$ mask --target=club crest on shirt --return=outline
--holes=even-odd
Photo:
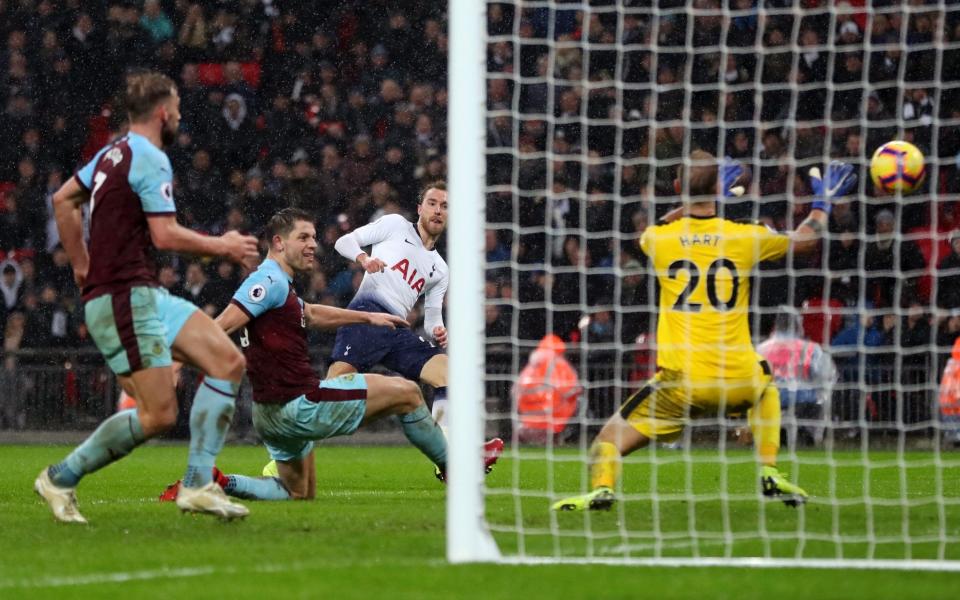
[[[121,149],[117,147],[114,147],[106,153],[105,158],[113,163],[114,167],[123,160],[123,153]]]
[[[257,284],[252,286],[248,292],[248,297],[250,301],[255,303],[259,303],[265,298],[266,294],[266,288],[261,284]]]

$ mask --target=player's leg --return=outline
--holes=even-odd
[[[132,409],[137,408],[137,394],[132,379],[128,376],[117,375],[117,381],[121,388],[117,403],[117,411]],[[183,363],[175,359],[171,367],[172,371],[172,376],[175,388],[178,382]]]
[[[348,374],[356,373],[357,369],[353,365],[340,361],[331,363],[326,374],[325,379],[331,379]]]
[[[297,499],[314,499],[310,492],[310,474],[309,470],[313,468],[313,451],[308,458],[285,461],[275,461],[278,472],[276,476],[253,477],[239,474],[227,474],[224,489],[228,495],[243,499],[269,501]]]
[[[397,415],[404,433],[408,440],[433,462],[442,473],[446,471],[447,447],[445,436],[433,418],[416,383],[402,378],[367,374],[363,376],[366,380],[367,390],[366,408],[363,419],[364,424],[391,415]]]
[[[445,431],[447,428],[447,420],[448,404],[447,391],[448,359],[446,354],[436,354],[425,363],[420,371],[418,379],[434,388],[434,395],[432,413],[434,419]]]
[[[316,495],[316,480],[315,453],[312,449],[306,457],[290,461],[277,461],[279,479],[285,485],[293,499],[306,500],[313,500]]]
[[[219,326],[208,316],[185,301],[170,297],[171,310],[182,310],[189,313],[174,341],[175,355],[199,369],[206,375],[194,395],[190,418],[191,439],[186,472],[177,502],[182,510],[209,512],[228,518],[247,516],[248,511],[240,505],[229,502],[223,494],[222,489],[213,482],[212,476],[216,458],[223,446],[234,413],[236,396],[242,380],[245,364],[244,357]]]
[[[400,374],[407,379],[426,383],[435,389],[434,402],[432,408],[432,418],[439,426],[446,438],[446,432],[448,359],[442,348],[420,336],[408,329],[401,328],[390,332],[390,350],[383,355],[381,361],[384,366]],[[493,438],[484,443],[484,470],[489,473],[503,452],[504,442],[499,438]],[[443,479],[443,469],[438,469],[435,473],[438,478]]]
[[[432,356],[425,362],[420,370],[418,380],[434,388],[434,397],[431,411],[434,418],[446,437],[448,432],[447,423],[448,406],[447,391],[448,363],[447,354],[440,353]],[[504,444],[502,439],[495,437],[486,441],[484,445],[484,468],[486,473],[490,473],[503,452]],[[423,340],[417,337],[418,341],[423,345]]]
[[[591,491],[586,494],[562,499],[551,506],[552,510],[608,510],[615,501],[614,489],[621,473],[622,457],[658,439],[668,441],[677,438],[683,429],[686,411],[684,404],[689,394],[682,388],[679,375],[662,370],[626,400],[618,412],[609,419],[593,442],[590,449],[590,469]]]
[[[760,463],[765,466],[776,466],[780,443],[781,415],[781,405],[779,391],[776,386],[771,383],[763,387],[760,398],[748,412],[748,419],[757,451]]]
[[[779,391],[771,380],[764,388],[759,401],[747,413],[761,465],[761,484],[764,496],[779,497],[787,506],[796,506],[805,502],[808,496],[807,492],[795,484],[791,483],[777,468],[777,457],[779,449],[780,435],[781,407]]]
[[[82,478],[125,456],[144,441],[169,429],[175,422],[177,408],[170,365],[171,357],[163,336],[163,326],[156,309],[155,297],[149,288],[138,287],[128,291],[100,296],[85,305],[85,319],[92,336],[111,368],[116,373],[129,374],[133,385],[143,393],[137,410],[127,410],[116,413],[107,419],[79,446],[62,461],[43,470],[35,482],[35,489],[48,503],[59,521],[86,522],[77,509],[73,490]]]

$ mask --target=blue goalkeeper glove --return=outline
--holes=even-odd
[[[810,184],[815,196],[811,209],[818,209],[830,214],[833,199],[846,195],[855,186],[857,179],[853,166],[839,161],[831,161],[827,167],[825,183],[818,167],[812,167],[809,171]]]
[[[720,167],[720,172],[722,180],[722,193],[725,198],[742,196],[746,191],[744,185],[738,183],[740,180],[745,178],[749,181],[748,173],[742,164],[727,155]],[[745,181],[740,183],[747,183]]]

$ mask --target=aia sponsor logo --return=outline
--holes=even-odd
[[[408,260],[404,258],[390,268],[391,271],[397,271],[403,279],[412,289],[418,293],[422,293],[425,283],[425,278],[421,275],[418,279],[418,270],[412,269]]]

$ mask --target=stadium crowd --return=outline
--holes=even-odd
[[[655,289],[634,239],[677,201],[672,179],[680,158],[695,147],[739,159],[754,173],[749,200],[722,206],[727,217],[759,219],[780,230],[801,221],[808,209],[807,168],[832,156],[859,166],[860,196],[835,208],[821,253],[788,264],[771,264],[758,276],[760,307],[800,306],[807,335],[857,367],[862,346],[903,346],[904,352],[869,353],[876,364],[942,365],[960,328],[960,49],[935,49],[933,42],[960,43],[960,3],[876,1],[869,19],[860,0],[833,17],[821,0],[804,0],[804,17],[797,17],[791,0],[764,0],[767,14],[757,15],[758,0],[724,1],[734,16],[722,17],[720,0],[695,0],[690,15],[683,0],[595,0],[587,13],[581,5],[516,9],[511,3],[488,5],[488,132],[487,331],[493,342],[515,336],[532,344],[551,331],[572,342],[632,342],[648,331]],[[5,349],[90,346],[70,268],[51,217],[51,193],[125,125],[117,94],[129,69],[152,68],[175,78],[183,102],[180,134],[171,148],[179,220],[210,234],[235,229],[259,234],[272,212],[293,205],[314,213],[321,237],[316,271],[301,286],[306,301],[346,305],[363,273],[332,249],[338,236],[385,213],[413,214],[420,185],[446,175],[447,35],[443,2],[334,1],[248,0],[0,0],[0,326]],[[877,197],[864,168],[875,147],[896,136],[915,142],[931,160],[925,187],[900,205]],[[159,273],[162,284],[214,314],[225,306],[242,273],[228,262],[167,259]],[[591,306],[589,325],[583,325],[580,303]]]

